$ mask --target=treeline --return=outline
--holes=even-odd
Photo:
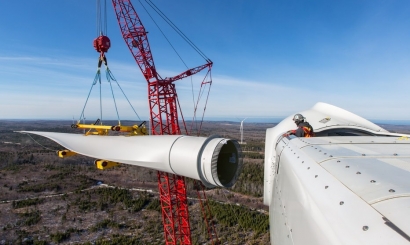
[[[263,154],[256,152],[243,152],[243,156],[244,158],[257,159],[264,159],[264,154]]]
[[[19,216],[23,219],[16,223],[20,225],[24,225],[31,226],[37,224],[41,219],[41,212],[38,210],[31,210],[21,213],[19,213]]]
[[[17,187],[17,192],[33,192],[37,193],[45,191],[53,191],[57,192],[61,190],[61,186],[57,183],[45,182],[47,183],[41,183],[29,185],[30,184],[26,181],[22,181],[24,182],[19,183]]]
[[[17,214],[20,219],[15,222],[7,224],[3,224],[5,225],[2,227],[3,232],[4,231],[10,230],[17,227],[26,226],[32,226],[40,222],[41,218],[41,211],[37,209],[28,209],[24,211],[17,213]]]
[[[100,239],[92,243],[90,242],[85,243],[82,245],[110,245],[115,244],[134,245],[141,245],[146,244],[142,241],[141,241],[139,237],[126,235],[114,234],[108,239]],[[162,242],[158,242],[158,244],[162,244]]]
[[[38,205],[38,204],[42,204],[44,201],[44,199],[35,198],[33,199],[29,199],[17,201],[13,201],[12,203],[12,207],[15,209],[31,206]]]
[[[83,195],[75,200],[70,206],[76,206],[81,212],[86,212],[98,210],[102,211],[110,209],[109,208],[118,204],[122,204],[129,212],[137,212],[145,208],[147,209],[160,211],[160,204],[158,200],[151,198],[148,194],[144,193],[140,194],[138,197],[134,197],[130,191],[126,189],[112,188],[101,188],[88,191],[87,194]],[[97,201],[93,201],[92,195],[96,195],[99,199]]]
[[[16,170],[16,165],[31,164],[51,164],[62,163],[65,165],[83,165],[85,164],[93,166],[93,159],[83,156],[79,155],[71,158],[67,158],[63,159],[57,157],[57,153],[55,151],[47,150],[41,150],[17,151],[16,152],[10,151],[8,152],[0,151],[0,170]],[[64,168],[60,165],[55,167],[56,170],[61,170]],[[48,170],[53,170],[52,168]]]
[[[257,233],[267,232],[269,228],[269,216],[250,209],[242,206],[235,205],[223,204],[213,201],[209,201],[210,208],[212,213],[219,223],[230,227],[238,225],[244,230],[248,230],[250,229]]]
[[[233,188],[233,191],[257,197],[261,197],[263,194],[263,182],[264,176],[263,163],[245,163],[242,172]]]
[[[260,152],[264,151],[264,142],[257,142],[251,141],[241,145],[242,151],[249,151]]]

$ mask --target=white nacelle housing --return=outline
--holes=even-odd
[[[290,129],[294,129],[295,125],[292,120],[292,115],[273,128],[267,130],[265,154],[265,172],[264,203],[269,206],[271,234],[271,244],[408,244],[410,240],[410,164],[410,140],[404,135],[391,133],[360,117],[344,110],[324,103],[318,103],[310,110],[300,112],[313,127],[317,137],[308,138],[282,137],[283,133]]]
[[[317,136],[360,135],[384,135],[399,136],[402,134],[397,134],[391,133],[371,122],[359,116],[345,110],[329,104],[319,102],[310,109],[302,112],[296,112],[302,114],[312,126]],[[264,204],[269,206],[272,195],[273,181],[275,175],[273,170],[275,167],[277,154],[275,148],[282,135],[289,130],[297,128],[292,119],[294,115],[290,115],[273,128],[269,128],[266,132],[265,155],[264,178]]]

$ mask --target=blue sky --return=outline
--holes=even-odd
[[[151,0],[215,63],[212,72],[213,81],[205,118],[283,117],[309,108],[319,101],[333,104],[369,119],[390,120],[410,120],[410,1],[325,1],[211,0],[207,1],[191,0]],[[94,0],[44,0],[40,1],[22,0],[18,1],[0,1],[0,119],[66,119],[79,118],[96,71],[98,55],[91,45],[96,35],[96,5]],[[113,45],[107,54],[109,66],[141,118],[148,118],[147,85],[138,67],[121,37],[111,2],[107,1],[108,34]],[[133,0],[133,4],[146,28],[157,70],[164,77],[181,73],[185,68],[142,8],[139,1]],[[198,55],[168,31],[167,27],[156,17],[156,19],[191,68],[205,63]],[[191,80],[177,81],[177,89],[185,117],[189,119],[193,113]],[[116,118],[109,87],[105,81],[103,85],[104,118]],[[85,114],[88,119],[93,120],[99,117],[98,91],[96,86],[91,95]],[[135,115],[120,94],[116,94],[121,119],[135,119]],[[195,97],[199,86],[199,76],[193,80]]]

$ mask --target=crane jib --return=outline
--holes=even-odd
[[[193,68],[187,70],[174,77],[162,79],[156,70],[146,31],[130,0],[112,0],[118,23],[124,40],[148,83],[148,98],[150,113],[150,118],[151,134],[155,135],[172,134],[170,135],[181,134],[178,117],[178,109],[181,111],[175,87],[174,81],[189,77],[207,68],[208,70],[206,77],[211,74],[210,71],[213,64],[185,35],[181,35],[180,30],[177,31],[183,38],[196,51],[206,60],[206,64]],[[177,175],[173,175],[159,171],[157,172],[161,204],[164,236],[166,245],[183,244],[185,245],[192,244],[190,227],[185,178]],[[208,229],[209,240],[213,245],[218,239],[212,223]],[[144,0],[161,16],[163,13],[149,0]],[[203,211],[204,220],[211,214]],[[185,122],[181,113],[182,120],[186,129]],[[163,19],[169,24],[169,18]]]
[[[187,77],[194,75],[198,73],[206,68],[212,69],[211,68],[213,64],[211,61],[209,63],[193,68],[186,71],[178,75],[171,78],[167,78],[163,79],[172,82],[178,80],[180,80]]]

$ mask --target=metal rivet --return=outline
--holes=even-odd
[[[321,152],[321,150],[318,151]]]
[[[310,168],[311,167],[306,168],[309,170]]]
[[[340,162],[340,160],[336,161],[339,162]]]
[[[366,154],[362,154],[362,156],[366,156]]]
[[[394,152],[394,156],[397,156],[399,154],[395,153]]]
[[[324,153],[325,156],[327,153]]]
[[[343,205],[345,203],[342,201],[341,200],[340,205]]]
[[[304,161],[301,162],[304,163]]]
[[[315,178],[319,177],[317,176],[319,175],[315,175]]]
[[[369,181],[372,183],[373,183],[377,182],[374,180]]]
[[[300,156],[296,157],[299,158],[299,157]]]
[[[346,166],[346,168],[350,168],[350,166]]]
[[[327,187],[329,186],[325,186],[325,189],[329,188]]]
[[[290,231],[292,232],[292,228]]]
[[[329,157],[333,157],[331,154]]]
[[[363,226],[363,231],[366,231],[370,228],[368,226]]]
[[[396,191],[394,189],[390,189],[390,190],[388,191],[392,193]]]
[[[361,174],[361,172],[357,172],[356,174]]]

